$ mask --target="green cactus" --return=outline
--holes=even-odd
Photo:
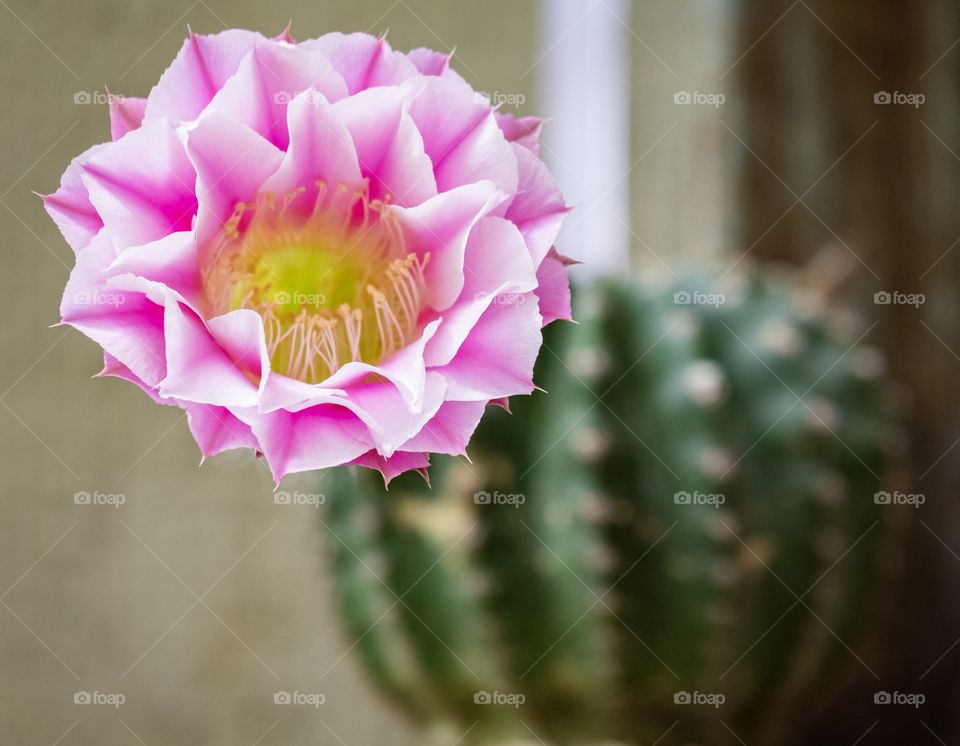
[[[882,362],[841,313],[825,313],[786,285],[755,273],[728,287],[725,298],[703,296],[695,281],[665,291],[616,282],[576,296],[576,324],[552,325],[535,376],[546,392],[512,400],[513,413],[488,412],[471,445],[471,460],[434,457],[429,488],[417,474],[398,478],[386,492],[375,474],[338,470],[326,519],[340,604],[349,634],[379,685],[410,714],[444,739],[461,743],[650,744],[670,730],[669,743],[784,742],[783,731],[810,716],[849,671],[868,664],[856,652],[869,623],[878,576],[881,508],[875,505],[887,426],[876,380]]]

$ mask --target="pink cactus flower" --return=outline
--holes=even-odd
[[[334,33],[296,44],[287,33],[272,39],[250,31],[232,30],[209,36],[191,35],[146,99],[114,97],[110,107],[112,142],[92,147],[73,161],[44,205],[77,256],[61,305],[61,318],[104,348],[104,374],[133,381],[157,402],[182,407],[204,458],[230,448],[249,448],[264,456],[277,482],[287,473],[353,464],[379,469],[387,481],[401,472],[426,469],[431,452],[462,455],[487,405],[533,390],[532,372],[544,323],[571,317],[566,261],[552,247],[568,208],[536,150],[541,120],[500,114],[449,67],[449,56],[422,48],[403,55],[379,37]]]

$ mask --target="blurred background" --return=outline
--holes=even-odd
[[[827,246],[847,260],[842,299],[871,323],[869,342],[885,349],[904,424],[901,472],[905,491],[924,495],[924,505],[902,520],[888,608],[870,664],[886,689],[925,693],[925,707],[870,712],[869,695],[842,703],[812,743],[953,743],[960,739],[960,511],[956,503],[960,452],[960,299],[960,219],[956,205],[960,168],[960,7],[947,1],[847,0],[539,0],[366,0],[361,3],[199,0],[193,2],[0,0],[0,90],[3,94],[0,213],[6,265],[0,276],[3,350],[0,375],[3,488],[0,523],[0,744],[416,744],[420,739],[398,712],[380,701],[351,652],[355,641],[337,624],[316,510],[308,505],[276,505],[267,471],[246,455],[228,454],[196,468],[199,455],[180,411],[157,407],[131,385],[91,378],[103,363],[96,345],[53,323],[73,256],[31,191],[52,192],[70,158],[109,136],[106,92],[144,96],[175,55],[186,34],[240,26],[278,34],[291,18],[294,37],[303,39],[332,30],[386,33],[394,48],[456,49],[452,67],[513,114],[549,116],[542,152],[576,209],[562,231],[560,250],[586,262],[579,279],[610,273],[669,274],[688,264],[714,268],[718,277],[742,261],[795,265],[829,285],[836,266],[812,262]],[[278,690],[325,693],[323,707],[276,708],[271,697]],[[123,706],[78,706],[74,695],[91,691],[124,695]],[[75,504],[78,491],[118,496],[115,506]],[[878,293],[923,294],[920,304],[884,303]],[[286,479],[284,489],[310,491],[310,477]]]

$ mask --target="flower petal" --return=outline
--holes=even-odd
[[[335,32],[321,36],[317,39],[303,42],[300,46],[307,49],[317,49],[327,56],[346,82],[350,94],[353,95],[368,88],[394,85],[417,75],[417,68],[406,56],[393,50],[385,39],[362,33],[346,34]]]
[[[433,164],[438,188],[443,191],[482,180],[492,181],[503,193],[510,194],[516,192],[518,181],[517,164],[511,148],[497,124],[490,106],[461,79],[448,77],[424,77],[418,83],[420,89],[410,104],[409,110],[423,138],[425,149]]]
[[[539,301],[539,308],[545,326],[555,320],[572,320],[571,295],[567,268],[560,255],[552,248],[541,264],[537,272],[538,287],[535,292]]]
[[[285,149],[289,141],[287,126],[287,110],[289,102],[301,91],[312,89],[328,100],[334,101],[347,96],[346,84],[322,53],[284,44],[267,42],[258,45],[243,58],[235,75],[230,78],[210,102],[207,112],[220,111],[251,128],[281,149]]]
[[[481,181],[444,192],[415,207],[407,208],[396,206],[392,212],[399,219],[408,249],[422,255],[430,252],[430,258],[425,269],[429,305],[436,310],[445,310],[456,300],[464,286],[464,256],[470,232],[479,220],[497,207],[505,198],[492,182]]]
[[[539,154],[539,139],[542,127],[546,120],[532,116],[519,118],[507,113],[496,112],[496,121],[508,142],[519,144],[536,155]]]
[[[466,449],[472,435],[483,416],[487,403],[483,401],[447,401],[440,408],[432,419],[424,426],[420,432],[402,445],[403,451],[420,451],[453,455],[462,455],[466,453]]]
[[[104,271],[117,255],[107,233],[101,230],[77,257],[77,261],[66,286],[60,308],[61,320],[91,338],[150,387],[155,387],[166,375],[164,351],[163,308],[148,300],[143,294],[115,289],[108,285]]]
[[[227,408],[216,406],[184,402],[180,405],[185,409],[190,430],[200,449],[203,458],[205,459],[230,449],[245,448],[259,450],[259,444],[250,427],[239,419]]]
[[[146,98],[130,97],[119,97],[110,96],[108,101],[110,118],[111,136],[114,141],[118,140],[125,134],[140,127],[144,116],[147,102]]]
[[[166,343],[167,377],[158,386],[160,395],[196,403],[235,407],[256,407],[258,387],[239,367],[240,353],[230,354],[217,344],[204,322],[188,309],[184,309],[179,302],[172,298],[166,304],[164,318],[164,332]]]
[[[541,328],[542,322],[535,295],[531,292],[525,296],[525,301],[512,304],[491,304],[459,349],[455,358],[445,367],[434,369],[446,376],[449,384],[447,399],[454,401],[488,400],[532,392],[535,387],[532,379],[533,367],[542,342]]]
[[[569,210],[557,185],[544,163],[527,149],[515,143],[513,147],[519,166],[519,181],[518,192],[506,212],[506,217],[516,224],[523,235],[535,265],[539,265],[557,238],[563,220]]]
[[[195,119],[203,110],[230,77],[236,72],[243,57],[258,43],[267,40],[261,34],[246,30],[232,29],[213,35],[190,34],[174,61],[164,73],[147,98],[145,118],[166,118],[175,124]]]
[[[445,365],[452,360],[460,346],[479,319],[492,303],[525,302],[527,293],[536,287],[537,280],[532,263],[526,251],[522,236],[513,224],[501,218],[489,217],[480,220],[469,237],[466,252],[465,287],[457,302],[442,314],[442,322],[437,333],[430,341],[425,351],[427,366]]]
[[[90,201],[88,191],[81,178],[83,165],[92,157],[109,147],[109,142],[93,146],[72,160],[62,176],[59,188],[51,195],[41,195],[47,212],[58,227],[67,242],[76,253],[85,247],[103,226],[103,221]]]
[[[195,192],[195,172],[174,129],[166,121],[153,121],[147,123],[95,154],[83,166],[82,179],[91,200],[118,249],[142,244],[162,238],[170,232],[190,230],[197,207]]]
[[[367,90],[335,104],[332,109],[351,134],[363,175],[370,179],[372,198],[388,199],[402,206],[416,205],[437,194],[437,188],[431,161],[425,153],[422,139],[413,120],[406,113],[410,95],[409,89],[396,87],[384,87]]]
[[[130,275],[161,284],[174,291],[195,310],[200,309],[201,280],[197,260],[196,235],[191,231],[171,233],[158,240],[123,250],[104,271],[109,278],[117,278],[123,275]],[[125,281],[111,283],[113,287],[123,287],[128,290],[141,289]]]
[[[311,88],[295,96],[286,110],[290,142],[279,169],[262,186],[263,191],[282,195],[302,187],[305,191],[299,199],[305,206],[312,207],[316,196],[318,180],[330,185],[343,184],[352,189],[360,189],[363,184],[357,153],[349,131],[335,114],[326,99]]]
[[[407,55],[408,59],[414,64],[422,75],[441,76],[449,70],[450,61],[452,57],[452,53],[445,54],[426,48],[422,47],[410,51]]]
[[[283,159],[283,153],[253,130],[219,112],[209,112],[188,134],[187,151],[197,171],[198,214],[197,231],[201,247],[216,234],[230,217],[238,203],[253,201],[265,180],[275,173]]]
[[[384,478],[385,488],[396,477],[403,473],[412,470],[424,472],[429,466],[429,453],[396,452],[389,458],[382,457],[374,449],[351,461],[350,464],[379,471]]]
[[[285,474],[332,467],[353,461],[372,448],[367,427],[358,417],[342,407],[330,405],[320,405],[295,413],[280,410],[267,415],[256,415],[249,423],[277,483]]]

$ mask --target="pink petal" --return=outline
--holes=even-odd
[[[367,427],[360,419],[342,407],[330,405],[320,405],[293,414],[282,410],[266,415],[256,415],[250,425],[277,483],[285,474],[333,467],[353,461],[372,448]]]
[[[197,190],[199,202],[197,232],[201,246],[211,239],[222,227],[232,214],[236,205],[241,202],[253,202],[264,181],[278,169],[283,159],[283,152],[248,127],[232,120],[220,112],[212,112],[200,119],[196,127],[189,132],[187,150],[197,172]]]
[[[321,36],[317,39],[303,42],[300,46],[309,49],[317,49],[327,56],[345,81],[351,95],[368,88],[394,85],[417,75],[417,70],[414,64],[404,55],[391,49],[386,40],[363,33],[344,34],[335,32]]]
[[[429,305],[436,310],[445,310],[456,300],[464,286],[463,266],[467,240],[474,225],[505,199],[492,182],[479,182],[442,193],[418,206],[409,208],[397,207],[392,210],[399,220],[409,249],[422,255],[429,251],[430,258],[425,270]]]
[[[536,155],[539,154],[539,139],[542,127],[546,120],[534,116],[518,118],[510,114],[497,112],[495,116],[497,123],[508,142],[515,143],[524,147]]]
[[[430,49],[421,47],[410,51],[407,55],[408,59],[416,66],[420,73],[424,75],[439,76],[443,75],[449,68],[452,53],[448,54],[441,53]]]
[[[105,269],[115,257],[115,250],[106,232],[101,231],[78,256],[64,292],[60,310],[63,322],[77,329],[96,342],[113,357],[117,359],[150,387],[156,387],[166,374],[164,351],[163,309],[150,301],[141,294],[119,290],[108,285],[105,279]]]
[[[350,464],[379,471],[383,475],[385,487],[397,476],[411,470],[419,471],[425,474],[425,470],[429,467],[429,453],[396,452],[389,458],[382,457],[374,449],[351,461]]]
[[[432,321],[426,325],[419,339],[394,353],[376,365],[358,362],[351,362],[344,365],[321,385],[324,390],[332,387],[347,389],[371,377],[380,377],[393,383],[404,396],[410,407],[418,410],[423,406],[426,390],[426,368],[424,360],[424,349],[437,330],[440,321]]]
[[[464,293],[477,295],[494,291],[525,292],[535,289],[537,283],[535,266],[525,249],[523,236],[511,221],[489,215],[478,222],[469,237],[465,254],[465,280]]]
[[[466,250],[464,291],[453,306],[443,312],[441,325],[427,346],[425,357],[428,366],[446,365],[452,360],[460,346],[483,314],[492,303],[505,303],[525,301],[525,294],[537,287],[537,278],[522,237],[514,224],[500,218],[488,217],[480,220],[470,235]]]
[[[409,111],[422,135],[425,149],[433,164],[438,188],[443,191],[482,180],[492,181],[502,191],[510,195],[516,191],[518,182],[517,164],[510,145],[497,125],[491,108],[462,80],[452,77],[428,77],[422,79],[422,88],[411,102]]]
[[[184,309],[174,298],[166,303],[164,331],[166,342],[167,376],[159,385],[159,392],[162,396],[197,403],[234,407],[255,407],[257,403],[257,384],[245,375],[238,365],[241,354],[230,355],[219,346],[201,319],[188,309]]]
[[[533,392],[534,386],[532,378],[533,366],[542,342],[541,330],[542,320],[537,308],[536,296],[529,292],[522,303],[491,305],[475,326],[451,363],[437,370],[447,377],[449,386],[447,396],[448,400],[469,401],[494,399]]]
[[[241,62],[237,71],[210,102],[207,112],[221,111],[237,121],[246,125],[280,148],[285,149],[289,141],[287,129],[287,110],[289,102],[302,91],[312,89],[328,100],[334,101],[347,96],[346,84],[322,53],[278,43],[265,42],[254,48]]]
[[[376,449],[385,456],[390,456],[407,440],[419,432],[436,413],[443,403],[446,384],[442,376],[428,373],[423,400],[417,408],[411,409],[396,386],[389,382],[373,381],[351,387],[349,391],[350,402],[367,413],[369,420],[376,422],[376,429],[371,431]]]
[[[189,230],[197,208],[195,192],[195,172],[174,129],[165,121],[152,121],[145,124],[92,156],[83,166],[82,180],[88,191],[90,200],[97,210],[117,247],[121,249],[160,239],[171,232]]]
[[[519,184],[517,194],[507,210],[506,217],[517,225],[524,237],[535,265],[539,265],[557,238],[563,220],[569,210],[557,185],[544,163],[526,148],[514,143],[513,147],[519,166]]]
[[[298,199],[307,210],[313,207],[317,191],[317,180],[330,185],[344,184],[351,189],[362,189],[363,180],[354,143],[348,130],[333,112],[331,106],[321,94],[310,89],[299,94],[289,105],[287,115],[290,143],[279,169],[263,185],[263,191],[284,194],[301,187],[305,189],[304,194]]]
[[[104,367],[97,375],[97,377],[114,377],[129,381],[137,386],[141,389],[157,404],[169,406],[177,406],[177,402],[161,398],[154,387],[147,384],[125,365],[104,350],[103,354],[104,360]]]
[[[231,29],[217,34],[204,36],[192,34],[186,39],[175,60],[164,73],[147,98],[146,118],[166,118],[175,124],[195,119],[238,68],[242,59],[257,43],[267,41],[261,34],[245,30]]]
[[[197,262],[197,252],[196,237],[192,231],[171,233],[158,240],[123,250],[105,271],[112,279],[126,274],[158,283],[174,291],[195,309],[200,308],[201,280]],[[133,284],[125,282],[118,286],[131,290],[136,289]]]
[[[545,326],[555,320],[572,320],[571,297],[568,274],[566,266],[555,250],[552,248],[541,264],[537,272],[537,277],[539,284],[535,292],[539,300],[539,308]]]
[[[250,427],[237,418],[229,409],[223,407],[183,402],[181,405],[187,414],[189,428],[199,447],[204,460],[229,449],[244,448],[259,450],[259,444]]]
[[[110,124],[112,140],[117,140],[127,133],[140,127],[145,113],[147,99],[134,97],[111,96],[108,101],[109,105]]]
[[[362,174],[371,180],[371,193],[374,198],[384,199],[389,195],[393,202],[402,206],[418,204],[438,193],[431,162],[426,155],[421,137],[413,121],[405,112],[410,94],[407,88],[387,87],[367,90],[335,104],[332,109],[349,131],[354,142]]]
[[[466,449],[472,435],[483,416],[486,405],[486,401],[447,401],[440,408],[434,417],[424,426],[420,432],[401,446],[404,451],[420,451],[453,455],[462,455],[466,453]]]
[[[247,376],[259,381],[258,390],[262,391],[270,374],[270,363],[262,320],[259,314],[250,309],[238,309],[207,320],[207,326],[212,338],[230,359],[232,364],[244,372]]]
[[[60,185],[56,192],[51,195],[42,195],[45,209],[58,227],[67,242],[76,253],[83,249],[103,226],[103,221],[90,201],[88,191],[81,178],[82,166],[92,157],[109,147],[109,143],[102,143],[92,147],[73,159],[61,177]]]

